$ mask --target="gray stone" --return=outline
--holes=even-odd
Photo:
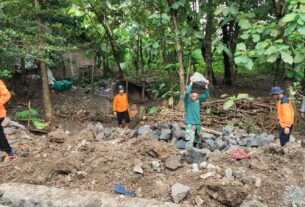
[[[226,145],[223,140],[219,139],[216,139],[215,142],[215,147],[220,150],[224,149],[226,146]]]
[[[173,156],[169,156],[166,160],[165,164],[167,169],[174,170],[172,171],[179,169],[177,168],[181,167],[181,157],[179,156],[171,155]]]
[[[174,130],[173,133],[173,137],[177,139],[182,138],[184,138],[185,134],[185,132],[181,130]]]
[[[283,197],[285,205],[290,206],[298,206],[302,207],[305,202],[305,187],[293,186],[292,184],[291,186],[287,186],[285,187],[285,191]]]
[[[216,169],[216,166],[214,164],[210,163],[208,163],[207,168],[208,169]]]
[[[195,199],[195,203],[196,201],[197,206],[203,206],[204,202],[204,201],[200,196],[196,196]]]
[[[97,124],[91,128],[93,134],[95,138],[99,135],[98,134],[102,132],[104,128],[102,124],[99,123]]]
[[[4,128],[4,134],[8,135],[13,134],[17,132],[17,129],[14,127],[8,127]]]
[[[201,154],[206,155],[207,155],[212,152],[210,150],[206,148],[202,148],[201,150],[200,148]]]
[[[12,120],[8,117],[5,117],[1,124],[3,126],[1,127],[5,127],[4,128],[8,126],[11,121]]]
[[[201,135],[203,139],[215,139],[216,138],[215,135],[209,133],[203,132]]]
[[[143,125],[145,126],[141,126],[138,130],[138,134],[139,136],[144,135],[152,134],[153,132],[153,131],[150,127],[149,125]]]
[[[248,140],[244,138],[243,138],[239,140],[238,139],[238,144],[241,146],[246,146],[247,144],[247,142]]]
[[[205,169],[206,169],[208,164],[205,160],[204,162],[200,163],[200,168]]]
[[[160,125],[159,124],[158,129],[162,130],[163,129],[170,129],[170,125],[164,124],[165,125]]]
[[[112,132],[112,129],[110,128],[104,128],[103,132],[104,132],[105,139],[107,139],[111,136]]]
[[[137,165],[133,168],[133,171],[134,173],[143,174],[144,172],[143,168],[141,166]]]
[[[222,128],[222,135],[225,136],[230,135],[232,133],[233,129],[231,127],[227,126],[226,126]]]
[[[217,173],[215,172],[208,172],[208,173],[201,175],[200,178],[205,179],[212,177],[218,176],[217,175]]]
[[[191,149],[187,149],[185,154],[187,163],[190,164],[196,163],[199,164],[205,159],[206,155],[201,153],[199,150],[195,150],[194,148],[189,148]]]
[[[169,129],[162,129],[161,131],[160,140],[163,140],[168,141],[170,138],[171,134],[171,130]]]
[[[151,164],[153,169],[158,172],[161,172],[160,164],[159,161],[152,161]]]
[[[246,200],[239,206],[242,207],[268,207],[268,206],[256,200],[252,200],[250,201]]]
[[[148,133],[150,134],[146,134],[146,136],[150,137],[150,138],[155,140],[159,140],[159,136],[157,134],[153,133]]]
[[[227,168],[225,171],[225,177],[229,179],[232,179],[233,177],[233,172],[232,168]]]
[[[171,188],[171,194],[173,199],[175,203],[180,203],[187,195],[190,190],[190,187],[187,186],[179,183],[174,184]]]
[[[240,138],[243,137],[243,134],[247,134],[247,131],[243,129],[238,129],[238,128],[234,130],[234,134],[236,138]]]
[[[262,179],[258,177],[256,177],[255,180],[255,186],[256,188],[260,188],[262,183]]]
[[[197,163],[193,163],[192,166],[192,172],[195,173],[199,171],[199,167]]]
[[[130,138],[134,138],[136,134],[137,131],[135,130],[131,130],[128,135]]]
[[[263,145],[269,144],[273,142],[275,138],[275,136],[271,134],[269,135],[265,134],[267,135],[262,134],[261,136],[260,134],[259,145],[261,146],[265,146]]]
[[[176,143],[176,147],[179,149],[186,149],[186,144],[187,142],[182,139],[178,140]]]
[[[96,140],[99,141],[103,141],[105,138],[105,133],[103,131],[101,132],[96,136]]]
[[[180,131],[181,130],[179,125],[176,121],[173,125],[172,123],[172,129],[178,131]]]
[[[212,139],[206,139],[205,142],[208,146],[209,147],[213,149],[215,149],[215,141]]]
[[[252,147],[259,147],[259,142],[258,138],[254,137],[249,137],[247,140],[247,146]]]
[[[87,175],[88,174],[84,171],[78,171],[76,174],[76,176],[80,179],[82,179],[86,177]]]

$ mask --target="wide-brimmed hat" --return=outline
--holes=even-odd
[[[277,87],[273,87],[271,90],[271,95],[278,95],[283,93],[284,91],[280,88],[282,87],[275,86]]]

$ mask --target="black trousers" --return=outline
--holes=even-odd
[[[126,124],[130,123],[130,120],[128,110],[127,110],[123,112],[117,112],[117,117],[118,123],[120,126],[123,122],[124,120]]]
[[[290,129],[289,134],[285,134],[284,132],[284,128],[280,128],[279,131],[279,137],[281,146],[284,146],[288,141],[289,143],[291,132],[293,127],[292,126],[288,129]]]
[[[2,125],[1,125],[4,119],[5,118],[0,118],[0,150],[3,151],[7,152],[7,153],[11,152],[12,149],[8,142],[8,141],[4,133],[4,129],[3,129]]]

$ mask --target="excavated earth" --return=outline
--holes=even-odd
[[[190,187],[190,191],[181,203],[186,206],[241,206],[252,206],[248,201],[261,203],[253,206],[265,206],[271,207],[296,205],[305,207],[305,201],[299,196],[305,194],[305,157],[304,149],[296,142],[290,143],[284,153],[277,147],[278,141],[262,148],[242,148],[251,155],[250,159],[237,161],[232,159],[230,152],[213,151],[206,156],[206,162],[213,164],[217,167],[209,169],[201,168],[196,172],[192,172],[192,165],[188,164],[183,155],[185,151],[178,150],[171,144],[154,140],[147,137],[143,137],[126,140],[119,138],[107,141],[96,141],[90,129],[82,129],[79,133],[64,136],[59,140],[53,140],[45,136],[31,135],[32,139],[21,139],[17,137],[20,132],[8,136],[19,158],[9,165],[0,165],[0,184],[14,182],[55,187],[106,192],[111,194],[115,184],[121,184],[127,189],[136,193],[136,197],[141,198],[154,199],[158,201],[173,202],[171,194],[171,186],[177,182]],[[166,159],[173,155],[182,155],[181,166],[175,170],[166,169]],[[159,173],[152,168],[152,161],[157,161],[161,164]],[[135,173],[132,168],[139,165],[143,170],[143,174]],[[204,179],[199,176],[213,171],[215,176]],[[228,176],[225,172],[232,170],[232,177]]]

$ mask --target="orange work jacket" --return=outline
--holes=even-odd
[[[128,99],[126,94],[125,93],[123,94],[119,94],[114,97],[113,106],[113,111],[116,112],[125,112],[128,108]]]
[[[4,105],[7,101],[8,102],[11,97],[11,95],[7,88],[6,87],[3,81],[1,79],[0,81],[0,118],[2,118],[6,117],[6,111]]]
[[[282,99],[277,102],[277,112],[279,123],[282,128],[290,127],[294,124],[294,120],[295,116],[294,109],[292,104],[286,96],[285,95]]]

